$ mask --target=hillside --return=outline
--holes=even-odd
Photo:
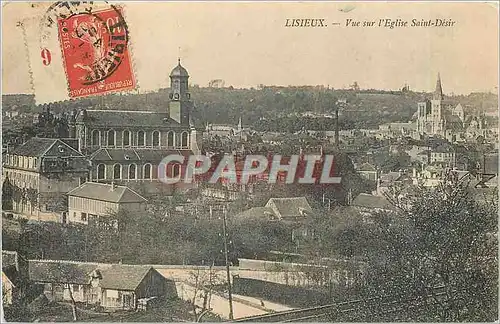
[[[306,112],[314,112],[320,114],[333,114],[337,99],[347,99],[347,104],[340,109],[339,125],[342,129],[365,128],[374,128],[382,123],[408,121],[416,110],[417,102],[431,95],[423,93],[393,91],[363,90],[359,91],[327,89],[323,87],[264,87],[257,89],[206,88],[192,86],[191,92],[195,102],[193,116],[200,126],[206,123],[229,124],[236,125],[241,116],[244,126],[251,126],[263,130],[280,130],[292,128],[298,130],[304,126],[313,124],[316,129],[330,129],[334,122],[325,118],[304,118],[299,116]],[[168,109],[168,89],[163,89],[153,93],[143,94],[117,94],[55,103],[49,105],[53,112],[68,112],[74,109],[84,108],[126,110],[143,110],[162,111]],[[497,95],[473,93],[467,96],[447,97],[450,101],[462,104],[468,112],[478,110],[495,111],[499,105]],[[46,106],[35,106],[32,95],[3,95],[2,102],[4,110],[20,109],[24,111],[39,112]]]

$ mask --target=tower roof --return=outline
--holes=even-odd
[[[170,76],[171,77],[189,77],[189,75],[186,69],[181,65],[180,58],[178,60],[178,65],[171,71]]]
[[[436,100],[443,100],[443,93],[441,81],[440,75],[439,72],[437,78],[436,87],[433,95],[433,99]]]

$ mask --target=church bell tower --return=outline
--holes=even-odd
[[[170,99],[169,106],[169,114],[170,118],[183,125],[189,125],[191,102],[190,94],[188,91],[188,83],[189,75],[187,71],[181,64],[180,60],[179,58],[178,65],[170,72],[170,80],[171,82],[169,98]]]

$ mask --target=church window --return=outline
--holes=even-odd
[[[137,168],[135,164],[133,164],[129,165],[129,167],[128,178],[131,179],[136,179],[137,177],[136,172]]]
[[[174,164],[172,168],[172,175],[173,177],[177,177],[180,176],[180,165],[178,164]]]
[[[160,132],[158,131],[154,131],[152,134],[152,145],[155,146],[160,146]]]
[[[122,178],[122,168],[121,164],[115,164],[113,168],[113,179],[118,180]]]
[[[145,146],[145,132],[143,131],[138,131],[137,135],[138,137],[138,146]]]
[[[174,147],[174,133],[173,131],[169,131],[167,135],[167,146],[170,147]]]
[[[115,144],[115,139],[116,135],[114,130],[109,130],[108,132],[107,145],[110,146],[114,146]]]
[[[151,179],[151,174],[152,168],[151,164],[147,163],[149,164],[145,164],[143,168],[143,178],[146,179]]]
[[[93,130],[91,134],[91,145],[95,146],[99,146],[100,144],[100,131],[98,130]]]
[[[101,180],[106,178],[105,173],[105,165],[103,164],[99,164],[97,167],[97,180]]]
[[[153,172],[152,170],[151,176],[152,174],[152,179],[157,179],[158,177],[158,176],[157,172]]]
[[[131,138],[130,140],[131,135],[130,131],[126,130],[124,131],[123,132],[123,140],[122,138],[123,142],[123,146],[130,146]]]
[[[183,148],[187,148],[188,146],[188,134],[187,132],[183,132],[181,136],[181,147]]]

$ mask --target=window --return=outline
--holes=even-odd
[[[105,171],[105,165],[103,164],[99,164],[97,167],[97,180],[101,180],[106,178]]]
[[[116,134],[114,130],[109,130],[108,132],[107,145],[110,146],[115,146],[115,140]]]
[[[115,164],[113,168],[113,179],[121,179],[122,177],[122,166],[119,164]]]
[[[157,179],[158,177],[158,176],[157,172],[153,172],[153,170],[151,174],[152,174],[152,179]]]
[[[174,147],[174,133],[175,132],[172,131],[168,132],[167,137],[167,146],[170,147]]]
[[[145,132],[143,131],[138,131],[137,135],[138,137],[138,146],[145,146]]]
[[[158,131],[154,131],[152,134],[152,145],[155,146],[160,146],[160,132]]]
[[[87,214],[82,212],[81,215],[81,221],[87,221]]]
[[[95,146],[99,146],[100,144],[100,131],[96,130],[93,130],[91,134],[91,145]]]
[[[130,131],[126,130],[124,132],[123,130],[122,138],[123,136],[122,140],[123,146],[130,146],[130,142],[131,142],[130,138],[131,134]]]
[[[80,286],[78,285],[73,285],[73,292],[79,292],[80,288]]]
[[[172,175],[173,177],[177,177],[180,176],[180,165],[178,164],[174,164],[173,167],[172,171]]]
[[[136,169],[137,169],[135,164],[130,164],[132,165],[129,165],[128,179],[136,179]]]
[[[151,164],[145,164],[143,168],[143,178],[146,179],[151,179]]]
[[[187,148],[188,146],[188,134],[187,132],[183,132],[181,136],[181,147],[183,148]]]

